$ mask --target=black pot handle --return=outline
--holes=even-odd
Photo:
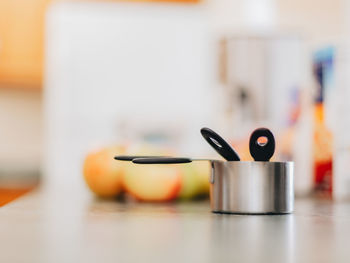
[[[133,159],[140,158],[165,158],[168,156],[161,157],[163,156],[147,156],[133,155],[135,156],[129,155],[131,156],[127,155],[119,155],[114,157],[115,160],[124,161],[133,161]]]
[[[266,128],[259,128],[255,130],[254,130],[250,138],[249,147],[250,153],[254,160],[257,161],[269,161],[272,156],[273,156],[275,149],[275,141],[274,136],[270,130]],[[268,141],[264,143],[260,143],[259,144],[258,139],[264,136],[267,140]]]
[[[163,157],[159,158],[137,158],[132,160],[133,163],[138,164],[173,164],[188,163],[192,162],[192,159],[188,158],[184,158],[166,157]]]
[[[212,130],[208,128],[201,128],[201,133],[204,138],[221,156],[228,161],[240,161],[240,157],[239,156],[233,149],[222,137]]]

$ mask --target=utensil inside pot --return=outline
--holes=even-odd
[[[275,150],[275,139],[273,134],[269,129],[265,128],[259,128],[255,130],[254,130],[250,137],[249,145],[250,153],[254,160],[257,161],[263,161],[268,162],[273,155]]]
[[[218,134],[212,130],[208,128],[201,128],[201,133],[204,138],[225,160],[230,161],[240,161],[240,157],[239,156],[231,146]]]

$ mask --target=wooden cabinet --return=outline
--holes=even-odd
[[[0,84],[10,84],[33,87],[40,87],[42,82],[43,62],[44,30],[44,20],[46,7],[49,0],[0,0]]]

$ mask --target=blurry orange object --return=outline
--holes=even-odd
[[[115,155],[120,155],[125,154],[125,147],[110,147],[88,154],[84,162],[83,171],[84,178],[87,184],[92,191],[99,196],[104,197],[113,197],[118,195],[122,190],[122,179],[124,168],[120,163],[115,161],[114,158]]]
[[[23,84],[31,86],[40,86],[42,78],[43,64],[44,27],[44,20],[46,7],[49,0],[0,0],[0,82],[8,84]]]
[[[119,0],[119,1],[136,2],[172,2],[189,3],[198,3],[202,0]]]
[[[30,191],[32,189],[30,188],[18,189],[14,189],[0,188],[0,207],[12,201],[26,193]]]
[[[323,104],[320,103],[315,106],[315,110],[314,121],[315,119],[314,128],[314,147],[313,151],[314,165],[314,174],[315,190],[319,193],[317,194],[325,195],[330,197],[332,194],[332,148],[333,138],[332,134],[329,130],[325,125],[324,120],[324,111]]]

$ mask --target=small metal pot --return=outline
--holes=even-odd
[[[250,152],[255,161],[241,161],[239,156],[223,138],[213,131],[207,128],[202,128],[201,132],[203,136],[207,141],[226,161],[203,159],[211,162],[212,167],[210,194],[211,210],[215,213],[256,214],[284,214],[293,212],[294,204],[293,167],[293,162],[268,162],[275,152],[275,140],[273,134],[269,129],[263,128],[256,129],[251,135],[249,143]],[[164,164],[187,163],[197,160],[196,159],[186,158],[139,156],[116,156],[116,160],[125,160],[140,164]],[[264,143],[259,142],[259,138],[265,139]]]
[[[220,161],[212,161],[212,172],[210,180],[210,196],[211,210],[216,213],[254,214],[281,214],[292,213],[294,208],[293,162],[276,162],[254,161],[226,162]]]

